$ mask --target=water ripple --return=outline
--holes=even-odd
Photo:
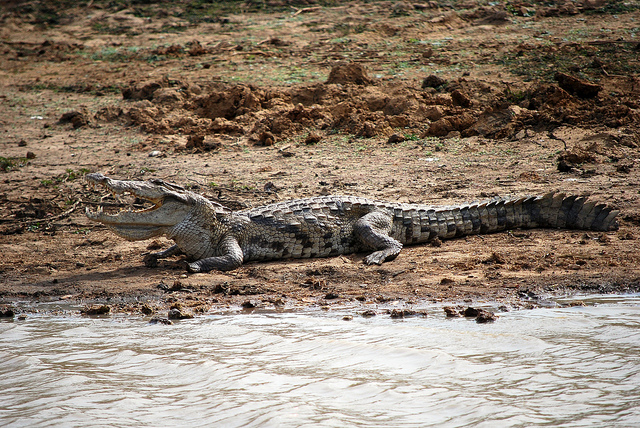
[[[605,300],[600,306],[524,311],[505,314],[494,325],[481,325],[461,319],[451,320],[435,317],[399,320],[357,318],[350,322],[341,321],[341,314],[321,313],[218,315],[181,322],[173,326],[151,325],[142,320],[67,318],[35,316],[16,322],[0,322],[0,387],[3,393],[0,415],[1,426],[153,426],[360,426],[423,426],[479,427],[552,425],[557,426],[637,426],[640,422],[640,297],[628,298],[622,304]]]

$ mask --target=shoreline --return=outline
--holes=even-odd
[[[11,296],[5,295],[0,298],[0,312],[11,310],[16,318],[22,315],[46,313],[68,316],[80,315],[89,317],[116,316],[143,317],[151,321],[178,320],[217,314],[236,315],[256,312],[289,313],[312,311],[339,311],[349,313],[351,317],[389,316],[393,318],[420,316],[432,316],[434,311],[446,313],[448,317],[465,317],[464,312],[467,308],[481,309],[496,314],[520,310],[574,306],[582,306],[581,296],[622,296],[640,293],[640,280],[636,277],[617,277],[614,282],[602,283],[580,281],[575,283],[538,285],[529,285],[516,289],[511,289],[509,294],[496,298],[496,290],[487,287],[485,295],[477,293],[453,297],[445,292],[438,298],[426,297],[416,292],[404,294],[397,293],[364,298],[361,290],[345,290],[340,294],[324,290],[316,290],[302,294],[277,292],[261,292],[254,290],[249,294],[241,295],[235,290],[223,290],[219,286],[209,290],[197,290],[192,286],[185,286],[177,279],[171,287],[157,287],[153,290],[143,289],[105,296],[87,294],[81,295],[33,295]],[[571,300],[573,303],[563,304],[557,300]]]

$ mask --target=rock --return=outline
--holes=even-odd
[[[447,119],[451,124],[454,129],[453,130],[459,131],[463,131],[471,127],[476,124],[476,118],[471,114],[467,112],[460,113],[462,114],[452,116],[448,116]]]
[[[201,45],[199,41],[195,40],[189,44],[190,46],[188,52],[190,56],[197,56],[204,55],[209,53],[209,50]]]
[[[366,121],[357,133],[356,136],[360,137],[369,138],[374,137],[376,134],[376,126],[373,122],[369,121]]]
[[[426,47],[424,51],[422,52],[421,56],[425,59],[431,58],[433,55],[433,49],[430,47]]]
[[[486,310],[469,307],[463,311],[463,315],[468,318],[476,318],[476,323],[482,323],[493,322],[499,317],[495,314]]]
[[[171,308],[168,314],[168,319],[175,319],[179,320],[186,319],[190,319],[194,317],[193,315],[188,313],[184,313],[178,308],[173,307],[175,308]]]
[[[461,315],[460,310],[459,312],[456,308],[447,306],[448,307],[444,307],[443,309],[447,318],[460,317]]]
[[[388,138],[387,144],[396,144],[405,141],[406,139],[403,135],[395,133]]]
[[[4,309],[0,309],[0,318],[14,318],[15,314],[15,312],[13,308],[6,308]]]
[[[424,79],[422,84],[422,88],[436,88],[443,85],[447,83],[447,81],[435,75],[430,75]]]
[[[166,318],[153,317],[149,322],[151,324],[157,324],[172,325],[173,323],[173,322]]]
[[[207,152],[211,151],[220,150],[223,146],[223,142],[218,139],[214,139],[208,138],[204,134],[198,133],[196,134],[188,135],[186,146],[185,144],[185,149],[196,149],[196,151],[202,151]]]
[[[369,85],[374,83],[374,81],[368,77],[365,67],[357,63],[340,63],[333,66],[330,72],[330,74],[326,82],[328,84],[346,84]]]
[[[145,304],[140,308],[140,309],[143,314],[146,315],[151,315],[155,312],[154,311],[149,305]]]
[[[557,165],[557,170],[560,172],[571,172],[573,168],[573,166],[565,160],[563,159],[559,159]]]
[[[143,261],[144,265],[149,268],[154,268],[158,266],[158,257],[152,254],[148,254],[144,256]]]
[[[258,140],[261,145],[266,146],[270,146],[274,145],[275,141],[275,137],[271,132],[267,131],[266,131],[262,133],[261,134]]]
[[[304,143],[307,145],[311,145],[319,143],[322,139],[322,135],[316,132],[311,131],[313,132],[309,132],[309,133],[305,139]]]
[[[431,123],[429,128],[426,133],[426,135],[435,136],[446,136],[450,132],[454,130],[452,123],[446,118],[443,118]]]
[[[392,318],[404,318],[405,316],[405,310],[393,309],[392,311],[391,309],[390,316]]]
[[[557,72],[554,77],[560,87],[571,94],[575,95],[582,98],[594,98],[602,88],[602,86],[588,82],[562,72]]]
[[[257,305],[255,302],[248,300],[246,301],[245,301],[241,304],[242,308],[247,309],[252,309],[258,306]]]
[[[477,317],[480,312],[481,311],[475,308],[469,307],[463,311],[463,315],[466,317]]]
[[[171,287],[167,289],[169,290],[167,291],[182,291],[185,289],[181,281],[179,280],[174,280],[174,281]]]
[[[129,87],[122,90],[123,99],[128,100],[150,100],[153,98],[155,91],[162,88],[165,84],[158,82],[150,82],[146,83],[142,83],[138,84],[132,82]]]
[[[587,150],[578,146],[576,146],[571,149],[566,151],[559,155],[557,167],[559,172],[570,172],[573,168],[577,168],[584,163],[594,163],[598,161],[595,155]]]
[[[85,126],[89,124],[89,119],[88,115],[80,111],[72,111],[66,112],[59,118],[59,123],[71,123],[74,129],[77,129],[81,127]]]
[[[476,318],[476,322],[479,323],[484,323],[493,322],[497,320],[499,316],[491,312],[483,310],[480,310],[479,313]]]
[[[393,309],[390,313],[390,317],[393,318],[402,318],[414,316],[427,316],[427,315],[426,311],[417,311],[409,309]]]
[[[160,88],[153,92],[152,101],[159,104],[169,104],[182,103],[185,99],[183,92],[177,90],[172,88]]]
[[[110,307],[107,305],[103,305],[99,306],[94,306],[86,308],[82,310],[81,309],[81,314],[86,315],[92,316],[95,315],[105,315],[109,313],[110,313]]]
[[[187,142],[185,147],[188,149],[193,148],[202,148],[204,145],[204,141],[205,137],[204,134],[192,134],[187,137]]]
[[[442,106],[435,105],[433,106],[429,106],[424,109],[424,113],[427,118],[431,121],[436,121],[440,119],[444,116],[444,110]]]
[[[452,100],[454,105],[455,105],[467,108],[471,105],[471,101],[470,99],[465,93],[458,89],[455,89],[451,94]]]

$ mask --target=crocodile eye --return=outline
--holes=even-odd
[[[152,179],[149,181],[153,184],[158,185],[163,185],[165,184],[163,180],[159,179]]]
[[[181,191],[185,191],[185,188],[181,186],[171,183],[163,182],[165,181],[160,180],[164,186],[169,188]]]

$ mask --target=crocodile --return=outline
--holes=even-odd
[[[86,208],[86,216],[91,220],[101,223],[121,237],[133,241],[165,236],[175,242],[169,249],[146,255],[144,261],[147,266],[155,266],[159,259],[183,253],[188,257],[188,270],[193,272],[224,271],[236,269],[245,262],[295,258],[325,257],[368,251],[363,263],[380,265],[397,257],[404,245],[417,244],[475,234],[484,234],[520,228],[559,228],[609,231],[618,229],[616,218],[620,211],[582,196],[568,196],[563,193],[551,192],[540,196],[498,197],[484,201],[448,206],[386,202],[351,196],[321,196],[275,203],[255,208],[233,211],[181,186],[158,179],[143,181],[120,180],[109,178],[99,173],[92,173],[85,176],[90,185],[102,186],[115,195],[129,194],[152,203],[151,207],[135,211],[130,209],[114,214],[106,213],[101,206],[94,211]]]

